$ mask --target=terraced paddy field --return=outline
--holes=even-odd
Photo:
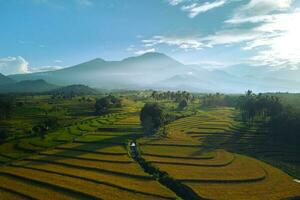
[[[46,135],[44,139],[38,136],[25,137],[17,140],[8,141],[0,144],[0,164],[5,164],[21,158],[26,157],[34,153],[50,148],[52,148],[61,144],[74,141],[78,138],[78,140],[87,140],[88,136],[84,136],[94,132],[92,131],[97,131],[99,127],[107,125],[124,118],[124,114],[120,113],[115,114],[107,115],[99,117],[95,117],[78,122],[51,132]],[[105,135],[98,136],[99,139],[104,139]]]
[[[282,156],[282,159],[296,159],[297,148],[289,148],[283,151],[279,148],[261,148],[265,145],[272,145],[267,143],[263,134],[265,130],[246,127],[241,123],[235,120],[235,111],[229,108],[209,109],[202,111],[198,111],[195,115],[179,119],[167,125],[166,129],[168,133],[167,137],[155,136],[144,137],[140,124],[138,112],[140,105],[134,105],[104,116],[91,118],[78,122],[49,134],[45,138],[33,137],[0,145],[0,160],[4,164],[0,169],[0,199],[122,199],[181,199],[176,195],[179,189],[170,189],[159,179],[155,179],[156,175],[146,173],[139,163],[131,157],[127,144],[131,141],[137,141],[139,154],[150,164],[155,167],[161,172],[166,172],[169,177],[197,195],[197,199],[267,199],[276,200],[300,196],[300,184],[295,182],[292,177],[272,166],[247,155],[249,151],[272,158]]]
[[[235,111],[228,108],[212,109],[197,113],[196,115],[177,120],[168,125],[168,137],[154,137],[140,138],[139,143],[140,153],[145,160],[153,165],[162,172],[166,172],[171,177],[193,190],[198,196],[198,198],[211,199],[283,199],[300,196],[300,184],[293,181],[293,178],[282,171],[270,165],[251,157],[235,153],[235,147],[238,147],[251,150],[258,146],[251,146],[247,137],[255,137],[258,131],[253,129],[251,135],[245,134],[242,139],[232,143],[232,138],[240,131],[238,122],[234,120]],[[263,143],[265,138],[257,136],[257,143]]]
[[[128,141],[142,136],[142,132],[137,130],[141,130],[136,112],[131,114],[113,115],[106,119],[100,118],[89,121],[80,125],[79,128],[83,133],[75,137],[68,143],[56,146],[47,150],[11,163],[11,164],[0,168],[0,182],[6,184],[0,184],[0,190],[1,198],[8,199],[177,199],[176,195],[157,181],[143,170],[129,155],[127,149],[127,145]]]

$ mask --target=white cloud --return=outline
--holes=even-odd
[[[34,67],[30,68],[30,71],[31,73],[40,72],[52,71],[62,69],[66,67],[60,66],[41,66],[39,67],[34,68],[36,67]]]
[[[60,60],[55,60],[52,62],[57,63],[62,63],[64,61]]]
[[[201,13],[202,13],[206,12],[215,8],[217,8],[224,5],[227,1],[228,0],[216,0],[218,1],[210,2],[206,2],[202,4],[197,3],[189,4],[191,5],[186,5],[181,7],[182,10],[188,12],[190,18],[194,18],[195,17]]]
[[[141,55],[146,53],[155,52],[156,51],[155,48],[152,48],[150,49],[141,50],[134,52],[136,55]]]
[[[275,10],[282,10],[286,9],[290,7],[294,0],[251,0],[250,2],[241,8],[241,12],[245,13],[243,14],[254,15],[260,15],[267,14]]]
[[[181,10],[187,12],[189,17],[192,18],[193,18],[200,14],[208,11],[222,6],[228,2],[231,0],[222,0],[208,1],[207,1],[203,3],[199,3],[199,1],[197,0],[168,0],[168,3],[172,6],[178,6],[180,5]],[[232,0],[230,1],[234,1]]]
[[[63,66],[53,65],[55,66],[44,66],[34,67],[30,67],[29,62],[22,57],[21,56],[13,57],[15,56],[10,56],[8,57],[0,58],[0,73],[4,74],[5,75],[18,74],[29,73],[40,72],[58,70],[64,68]],[[63,62],[60,60],[56,60],[53,62],[58,63]]]
[[[210,35],[203,38],[201,40],[205,42],[206,46],[211,47],[215,46],[216,45],[221,45],[239,43],[249,41],[250,41],[258,37],[261,33],[255,32],[257,31],[252,30],[244,29],[246,30],[240,29],[231,29],[233,30],[228,30],[220,31],[214,34],[215,35]]]
[[[293,68],[295,66],[300,64],[300,50],[299,43],[300,27],[297,25],[300,20],[300,10],[294,9],[291,7],[294,1],[295,0],[251,0],[250,2],[237,10],[231,19],[225,21],[225,23],[231,24],[237,26],[242,26],[246,23],[251,23],[255,26],[249,30],[249,34],[253,34],[254,37],[247,41],[246,45],[242,48],[245,50],[254,50],[256,55],[249,59],[256,65],[267,65],[275,67],[286,67]]]
[[[168,0],[169,4],[173,6],[175,6],[185,1],[183,0]]]
[[[5,74],[3,75],[17,74],[21,73],[25,73],[29,72],[29,67],[28,63],[24,58],[20,56],[15,57],[9,56],[11,57],[0,58],[0,73]]]
[[[267,20],[261,20],[263,22],[249,28],[243,26],[224,30],[217,32],[214,34],[202,37],[178,37],[154,36],[150,39],[142,40],[142,43],[147,47],[154,47],[158,45],[163,45],[174,46],[181,49],[188,50],[197,50],[209,47],[209,49],[217,45],[226,45],[239,44],[243,50],[252,50],[255,55],[249,59],[254,65],[265,65],[272,66],[276,68],[288,67],[289,68],[295,68],[295,66],[300,66],[300,47],[299,43],[300,31],[300,26],[297,25],[300,20],[300,10],[295,9],[295,10],[289,13],[283,13],[266,15]]]
[[[272,21],[273,17],[272,15],[260,15],[256,16],[242,17],[235,17],[225,21],[225,23],[234,24],[250,23],[254,23],[265,22]]]
[[[224,22],[233,24],[248,23],[266,22],[272,20],[273,20],[273,15],[281,12],[288,11],[294,1],[295,0],[251,0],[249,3],[241,7],[237,10],[232,18]]]
[[[154,36],[150,39],[142,40],[142,41],[146,47],[150,47],[155,46],[161,44],[165,44],[171,46],[176,46],[182,49],[188,50],[191,49],[196,49],[198,50],[202,48],[203,47],[203,43],[202,43],[197,39],[199,38],[191,37],[172,37],[158,36]]]
[[[293,68],[295,66],[300,64],[300,48],[299,41],[300,31],[300,27],[297,25],[300,20],[300,11],[296,11],[292,13],[277,15],[272,22],[269,22],[257,27],[256,30],[264,33],[268,33],[269,37],[262,38],[258,38],[249,43],[248,46],[249,48],[264,47],[262,50],[258,50],[258,54],[251,59],[255,61],[260,64],[267,64],[271,66],[277,66],[284,65],[287,67]]]

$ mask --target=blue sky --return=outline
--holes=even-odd
[[[300,20],[300,4],[298,0],[0,0],[0,73],[7,74],[23,73],[57,69],[77,64],[98,57],[108,60],[119,60],[126,57],[154,51],[165,53],[184,63],[203,64],[213,67],[220,67],[234,64],[245,63],[252,65],[267,65],[276,68],[295,68],[300,66],[300,28],[298,24]]]

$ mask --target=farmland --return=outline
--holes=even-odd
[[[0,186],[1,192],[9,197],[9,195],[17,199],[21,197],[39,199],[48,199],[50,196],[56,199],[118,199],[122,198],[131,199],[175,199],[176,195],[153,179],[150,175],[144,172],[141,167],[129,157],[126,147],[127,140],[140,137],[141,131],[132,133],[131,129],[141,130],[135,113],[128,113],[112,114],[108,116],[93,118],[77,126],[77,130],[81,130],[83,133],[74,137],[70,134],[72,143],[61,144],[20,160],[13,163],[9,166],[2,167],[0,171],[0,178],[2,182],[8,183]],[[68,141],[67,137],[54,139],[60,141]],[[30,145],[25,148],[32,149]],[[107,130],[104,132],[98,130]]]
[[[295,183],[288,175],[270,165],[250,157],[235,153],[244,149],[243,154],[249,154],[254,151],[258,158],[259,153],[256,152],[262,149],[261,146],[250,143],[248,139],[257,139],[258,145],[261,135],[256,135],[254,131],[247,133],[240,132],[241,137],[234,141],[237,136],[236,132],[241,131],[237,126],[243,126],[234,118],[236,115],[235,110],[228,108],[218,108],[216,109],[207,109],[192,116],[180,119],[168,125],[168,129],[169,133],[167,138],[158,138],[150,137],[140,139],[140,151],[144,159],[159,169],[192,189],[201,197],[207,199],[282,199],[299,195],[299,184]],[[276,154],[273,147],[268,150]],[[296,158],[297,156],[293,154],[289,156]]]
[[[286,166],[293,166],[295,170],[299,165],[287,161],[281,158],[297,159],[298,148],[291,146],[285,151],[270,147],[265,138],[263,131],[258,122],[250,128],[239,120],[239,112],[231,107],[203,108],[198,106],[199,101],[195,101],[182,110],[177,110],[175,102],[163,100],[157,102],[163,105],[169,116],[174,116],[166,126],[155,135],[144,135],[140,121],[139,112],[146,100],[135,100],[132,94],[122,98],[122,107],[111,109],[108,113],[101,115],[92,114],[93,108],[91,102],[85,102],[85,112],[77,110],[78,103],[75,99],[60,100],[62,105],[68,105],[69,111],[61,115],[62,125],[50,131],[43,137],[34,134],[26,135],[20,131],[17,135],[13,135],[0,145],[0,156],[2,164],[0,168],[0,182],[6,184],[0,184],[0,195],[5,199],[158,199],[281,199],[300,196],[300,184],[295,182],[292,177],[285,173],[291,169]],[[11,123],[18,118],[24,118],[27,123],[31,120],[33,124],[27,124],[33,126],[35,115],[25,116],[20,113],[4,123]],[[133,141],[137,144],[138,158],[143,159],[146,164],[141,164],[131,151],[129,145]],[[33,97],[32,102],[42,99],[45,103],[52,100],[48,97],[39,97]],[[183,194],[174,184],[180,187],[184,187],[188,194]],[[16,127],[7,126],[11,128],[22,130],[22,123],[18,123]],[[154,171],[148,170],[147,166],[155,167]],[[292,171],[291,175],[297,175],[297,170]],[[163,180],[171,180],[169,183]],[[279,152],[282,157],[277,156]],[[281,168],[284,172],[275,167]]]

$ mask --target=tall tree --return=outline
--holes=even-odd
[[[140,113],[140,117],[141,123],[146,134],[152,134],[156,132],[160,127],[164,125],[165,119],[164,113],[162,108],[159,104],[155,103],[146,103],[142,109]]]

